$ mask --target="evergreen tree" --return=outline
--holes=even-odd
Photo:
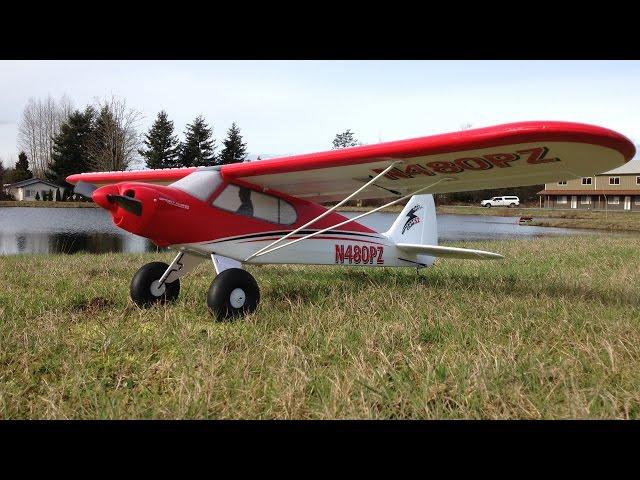
[[[39,201],[40,200],[40,196],[38,191],[37,193],[36,191],[35,200]]]
[[[242,137],[240,134],[240,130],[234,122],[227,133],[227,138],[223,141],[224,147],[220,155],[218,163],[223,164],[238,163],[244,161],[246,157],[246,143],[242,143]]]
[[[84,112],[74,111],[61,126],[59,134],[54,139],[52,159],[46,175],[49,180],[65,187],[65,192],[73,187],[64,180],[70,174],[90,171],[89,143],[93,132],[93,124],[95,116],[95,112],[90,106]]]
[[[5,175],[6,171],[3,164],[1,160],[0,161],[0,200],[3,200],[8,199],[4,189],[4,184],[9,182],[5,182]]]
[[[347,129],[345,132],[337,134],[333,141],[333,145],[332,149],[336,149],[354,146],[361,145],[359,141],[355,138],[354,133]]]
[[[15,165],[14,182],[18,182],[29,179],[33,177],[31,170],[29,170],[29,164],[27,156],[25,152],[21,151],[18,157],[18,160]]]
[[[55,199],[57,202],[62,200],[61,198],[60,189],[58,189],[60,188],[56,189],[56,192]]]
[[[178,151],[179,143],[177,137],[173,135],[174,125],[172,121],[169,121],[165,111],[160,111],[154,123],[145,137],[144,144],[147,148],[138,150],[138,153],[145,158],[147,167],[152,169],[163,168],[169,168],[178,166]]]
[[[187,129],[185,133],[185,142],[180,146],[179,161],[179,166],[187,167],[198,166],[209,166],[215,164],[215,140],[212,139],[212,130],[206,124],[202,116],[198,116],[191,125],[187,125]]]

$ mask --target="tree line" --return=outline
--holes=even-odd
[[[28,99],[19,128],[19,146],[23,148],[13,169],[5,169],[0,160],[0,183],[15,183],[36,176],[64,186],[63,200],[71,196],[72,186],[64,181],[69,174],[86,172],[126,170],[139,155],[144,159],[146,167],[153,169],[219,165],[246,161],[247,150],[238,126],[234,122],[228,130],[219,152],[211,128],[201,114],[185,127],[183,142],[178,140],[174,126],[166,111],[161,110],[147,133],[141,138],[136,131],[141,114],[127,106],[126,101],[113,96],[109,99],[97,100],[83,110],[74,109],[69,99],[65,95],[57,101],[49,96],[45,100]],[[442,204],[451,203],[478,202],[483,199],[505,194],[518,195],[523,202],[535,200],[537,191],[544,185],[537,185],[504,189],[482,190],[436,195],[437,202]],[[348,128],[334,137],[332,144],[333,149],[363,145]],[[367,205],[380,205],[381,200],[372,199],[363,202]],[[461,130],[469,129],[472,124],[463,124]],[[0,200],[5,193],[0,190]]]
[[[174,132],[174,123],[168,119],[167,113],[163,110],[159,112],[155,121],[144,139],[144,148],[139,149],[138,153],[143,157],[148,168],[170,168],[219,165],[242,162],[246,160],[247,155],[246,144],[243,140],[239,127],[234,122],[227,132],[227,136],[223,141],[222,150],[218,153],[215,139],[212,134],[212,130],[201,115],[196,117],[192,123],[187,125],[184,133],[185,141],[180,143]]]
[[[82,110],[74,109],[69,99],[64,95],[58,102],[50,96],[43,100],[30,98],[25,108],[19,127],[18,143],[21,150],[14,168],[5,169],[0,160],[0,184],[14,183],[34,177],[44,178],[65,187],[63,200],[70,196],[72,188],[65,180],[69,174],[96,171],[113,171],[126,170],[140,155],[148,168],[169,168],[217,165],[244,161],[247,156],[246,144],[235,121],[228,131],[219,153],[211,129],[200,114],[186,129],[184,142],[180,142],[174,132],[174,125],[165,111],[159,112],[155,121],[143,139],[138,133],[137,128],[141,113],[128,107],[125,100],[113,96],[108,99],[96,100]],[[0,189],[0,197],[5,195]]]

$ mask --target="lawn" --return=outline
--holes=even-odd
[[[159,259],[170,260],[170,254],[91,254],[0,257],[0,418],[561,418],[640,418],[640,239],[608,238],[599,236],[468,243],[455,245],[501,252],[507,257],[504,261],[443,260],[427,270],[292,266],[248,266],[260,284],[262,300],[255,314],[234,322],[216,323],[206,310],[205,294],[215,273],[208,263],[183,279],[181,295],[176,304],[141,310],[128,299],[129,279],[141,264]]]

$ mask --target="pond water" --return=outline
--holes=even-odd
[[[132,252],[157,251],[157,247],[147,239],[120,230],[113,225],[110,216],[105,210],[96,208],[41,208],[1,207],[0,212],[0,255],[6,255],[27,253],[32,254],[90,252],[94,253],[113,252]],[[509,217],[474,215],[438,215],[439,241],[447,241],[526,238],[530,239],[546,236],[600,234],[596,231],[518,225],[518,217]],[[362,223],[378,231],[386,231],[398,215],[394,213],[376,213],[361,219]],[[343,213],[351,219],[359,213]]]

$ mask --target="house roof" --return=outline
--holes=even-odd
[[[55,188],[63,188],[61,186],[49,181],[34,177],[29,179],[18,182],[11,184],[6,184],[5,187],[8,188],[20,188],[28,186],[32,184],[39,183],[43,183]]]
[[[629,161],[621,166],[616,168],[612,170],[606,171],[598,175],[622,174],[636,174],[640,175],[640,158],[636,158]]]
[[[536,193],[539,195],[640,195],[640,188],[635,190],[620,190],[608,189],[586,190],[542,190]]]

